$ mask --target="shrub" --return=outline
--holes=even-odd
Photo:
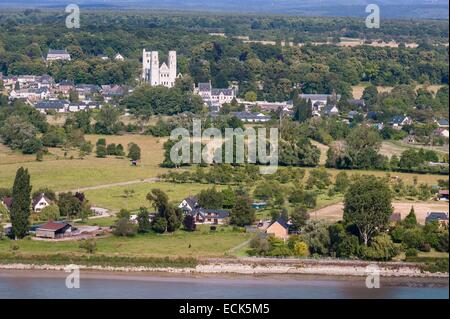
[[[188,214],[187,214],[184,219],[183,222],[184,229],[188,231],[194,231],[196,230],[196,226],[194,217],[192,215]]]
[[[396,245],[392,241],[390,237],[386,234],[382,234],[374,237],[369,247],[364,246],[362,251],[364,256],[366,259],[375,260],[387,261],[391,259],[398,254],[398,249]]]
[[[58,220],[60,216],[60,211],[58,206],[56,205],[49,205],[43,209],[39,215],[40,215],[41,220]]]
[[[84,250],[89,254],[94,254],[97,249],[96,241],[92,239],[84,239],[86,240],[82,240],[79,245],[79,248]]]
[[[121,237],[129,236],[133,236],[136,234],[137,230],[136,226],[129,221],[129,220],[125,218],[120,218],[116,223],[114,227],[113,234],[117,236],[123,236]]]
[[[155,218],[152,223],[152,228],[155,232],[159,233],[163,233],[166,231],[167,227],[167,222],[165,218],[159,216]]]
[[[302,242],[298,242],[294,244],[293,252],[295,256],[304,257],[310,256],[309,255],[309,249],[306,243]]]
[[[418,253],[417,249],[413,248],[408,248],[405,252],[405,256],[408,257],[415,257],[419,254]]]
[[[250,246],[252,249],[252,254],[255,255],[263,255],[263,256],[267,254],[271,248],[271,246],[268,240],[259,236],[254,237],[250,242]]]

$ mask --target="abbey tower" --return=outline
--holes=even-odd
[[[167,64],[164,62],[161,66],[159,63],[159,56],[157,51],[147,51],[143,48],[143,61],[142,80],[148,83],[152,86],[162,85],[170,88],[174,86],[177,75],[177,58],[176,51],[169,51],[169,54]]]

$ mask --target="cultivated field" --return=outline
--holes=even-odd
[[[426,216],[428,212],[449,212],[449,207],[448,203],[432,202],[393,202],[394,213],[401,213],[402,219],[409,213],[412,206],[413,206],[417,219],[419,223],[424,224]],[[329,221],[337,221],[342,219],[343,213],[343,203],[338,203],[321,208],[314,211],[310,213],[312,218],[319,219],[323,219]]]
[[[353,86],[352,88],[352,92],[353,96],[355,99],[359,99],[362,97],[364,89],[370,84],[368,83],[361,83],[361,84]],[[393,87],[391,86],[377,86],[378,91],[379,93],[388,92],[388,93],[392,91]],[[427,89],[434,94],[444,85],[429,85],[428,84]],[[416,90],[425,86],[423,85],[416,85]]]

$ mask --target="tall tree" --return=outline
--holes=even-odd
[[[375,234],[387,226],[393,210],[392,205],[392,194],[389,186],[386,182],[371,175],[365,175],[357,178],[353,184],[351,184],[345,195],[344,202],[344,221],[350,224],[354,224],[358,228],[360,237],[366,246]]]
[[[30,176],[27,169],[20,167],[17,171],[13,187],[12,194],[12,203],[10,213],[10,217],[12,225],[12,233],[16,239],[18,238],[22,238],[27,235],[29,226],[29,219],[31,204],[31,193]]]
[[[235,225],[242,226],[249,225],[254,222],[255,216],[255,212],[251,205],[251,201],[248,197],[244,196],[238,196],[236,200],[235,206],[233,208],[231,212],[231,218],[230,222]]]

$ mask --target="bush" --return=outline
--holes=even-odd
[[[369,247],[363,247],[363,254],[366,259],[374,260],[387,261],[391,259],[399,253],[398,249],[396,245],[392,241],[390,237],[386,234],[382,234],[374,237]]]
[[[408,248],[405,252],[405,256],[408,257],[417,257],[418,253],[417,249],[413,248]]]
[[[194,217],[192,215],[188,214],[187,214],[184,219],[183,222],[184,229],[188,231],[194,231],[196,230],[196,226]]]
[[[293,252],[295,256],[304,257],[310,256],[309,255],[309,249],[306,243],[302,242],[298,242],[294,244]]]
[[[95,240],[91,239],[84,239],[86,240],[82,240],[79,245],[79,248],[84,250],[89,254],[94,254],[97,249],[96,242]]]
[[[41,220],[47,220],[45,221],[52,220],[58,220],[60,217],[60,211],[58,206],[56,205],[49,205],[43,209],[39,215],[40,215]]]
[[[155,232],[159,233],[163,233],[166,231],[167,227],[167,222],[165,218],[159,216],[155,218],[152,223],[152,228]]]
[[[100,158],[105,158],[107,155],[107,150],[105,146],[103,145],[97,145],[96,152],[96,156]]]
[[[270,251],[271,247],[271,246],[268,240],[259,236],[254,237],[250,242],[250,247],[252,248],[251,253],[251,254],[256,255],[260,255],[264,256]]]
[[[403,239],[402,243],[408,248],[413,248],[418,249],[423,245],[425,241],[422,230],[419,228],[415,228],[411,229],[407,229],[403,235]]]
[[[137,227],[133,224],[127,219],[125,218],[120,218],[116,223],[114,227],[113,234],[117,236],[127,237],[130,236],[134,236],[137,232]]]

